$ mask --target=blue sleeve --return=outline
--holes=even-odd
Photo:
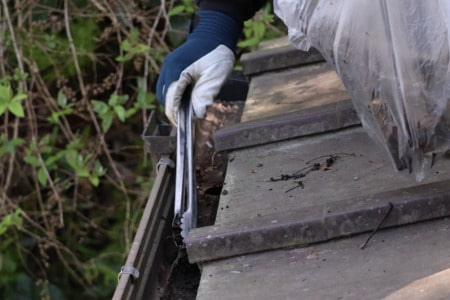
[[[196,2],[201,10],[215,10],[226,14],[232,17],[238,21],[238,22],[242,22],[246,20],[251,18],[268,0],[197,0]]]

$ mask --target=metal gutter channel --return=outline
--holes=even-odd
[[[174,188],[174,173],[171,167],[167,165],[161,165],[157,174],[152,191],[149,197],[137,231],[126,261],[125,267],[130,267],[136,269],[139,273],[139,277],[137,278],[130,274],[122,274],[119,279],[114,295],[112,299],[116,300],[123,299],[152,299],[152,293],[156,298],[154,285],[158,282],[159,265],[162,255],[162,238],[167,221],[173,204]]]
[[[176,129],[169,124],[164,124],[158,121],[157,111],[152,111],[142,134],[146,150],[151,156],[154,166],[155,180],[136,233],[124,266],[119,274],[118,284],[113,296],[112,300],[133,299],[160,299],[161,295],[165,288],[164,284],[170,275],[170,265],[165,265],[163,237],[172,235],[171,221],[173,217],[173,202],[175,191],[175,172],[173,159],[176,146]],[[248,89],[248,83],[241,73],[233,73],[220,93],[220,99],[225,101],[234,100],[245,100]]]
[[[144,130],[142,137],[145,143],[146,150],[151,154],[154,165],[155,179],[135,236],[127,257],[126,262],[119,274],[118,283],[112,299],[116,300],[129,299],[159,299],[161,290],[160,282],[164,282],[164,278],[169,276],[170,266],[162,265],[165,260],[163,240],[164,235],[171,235],[171,219],[173,212],[174,187],[175,175],[174,164],[171,159],[175,148],[174,138],[175,131],[169,126],[165,126],[157,121],[156,114],[154,110],[149,118]]]

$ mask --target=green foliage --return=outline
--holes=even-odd
[[[21,269],[18,256],[15,247],[15,238],[18,237],[14,234],[13,229],[21,229],[23,225],[23,220],[22,215],[23,211],[19,208],[4,216],[0,223],[0,295],[3,294],[2,299],[15,299],[13,298],[4,296],[13,294],[18,290],[25,291],[22,284],[28,277]],[[17,285],[18,289],[11,286]]]
[[[121,95],[113,94],[107,102],[96,100],[91,100],[94,110],[102,121],[102,128],[105,133],[110,129],[114,119],[117,118],[122,122],[124,122],[128,116],[132,115],[136,111],[132,109],[127,110],[124,105],[128,100],[128,95]]]
[[[138,109],[151,110],[156,108],[156,95],[153,93],[147,92],[146,89],[145,78],[141,77],[137,77],[137,88],[135,89],[137,94],[135,108]]]
[[[0,39],[2,46],[0,53],[0,162],[0,171],[0,299],[69,299],[75,294],[84,299],[110,299],[117,282],[117,276],[136,229],[132,220],[141,214],[144,202],[139,199],[141,194],[147,195],[151,179],[151,165],[144,156],[140,135],[149,111],[156,108],[155,94],[147,88],[154,85],[161,62],[169,48],[163,43],[165,36],[159,33],[148,45],[149,36],[163,19],[164,15],[155,15],[156,7],[148,4],[139,11],[140,2],[123,4],[87,0],[67,1],[46,0],[42,1],[29,1],[19,8],[10,0],[2,10]]]
[[[267,3],[262,10],[257,13],[253,18],[248,20],[244,22],[244,28],[243,30],[244,38],[238,42],[238,47],[246,49],[246,51],[250,51],[255,50],[262,41],[268,40],[280,36],[285,33],[276,26],[274,26],[275,22],[275,17],[272,11],[272,3]]]
[[[28,76],[29,76],[28,73],[22,73],[18,68],[14,68],[13,73],[12,75],[5,75],[4,77],[0,78],[0,85],[9,85],[12,83],[22,82],[26,80],[27,80]]]
[[[41,70],[44,80],[54,80],[61,76],[72,76],[76,74],[75,64],[70,50],[68,37],[65,33],[65,27],[61,26],[54,26],[51,30],[45,29],[35,26],[31,32],[25,32],[24,39],[28,39],[33,41],[33,43],[25,43],[24,53],[28,53],[29,57],[35,62],[38,69]],[[93,18],[87,18],[75,17],[71,24],[71,32],[74,45],[77,50],[77,60],[81,67],[88,67],[90,63],[94,63],[95,54],[95,50],[98,46],[96,39],[92,37],[98,36],[100,29]]]
[[[179,4],[173,6],[169,13],[169,16],[175,16],[183,14],[187,14],[192,15],[194,12],[195,14],[195,6],[194,1],[188,0],[181,0]]]
[[[14,93],[10,85],[6,85],[0,84],[0,116],[4,114],[7,110],[13,114],[18,117],[25,117],[24,109],[22,105],[22,101],[27,98],[26,94],[22,92],[18,92],[15,96]]]
[[[144,83],[142,78],[137,78],[138,85],[136,102],[135,100],[129,109],[126,105],[129,101],[129,95],[122,95],[112,94],[107,102],[96,100],[91,100],[94,110],[98,116],[102,121],[102,128],[105,133],[109,131],[114,120],[117,119],[122,122],[126,122],[129,118],[133,116],[141,109],[155,109],[155,100],[156,98],[154,94],[146,92],[143,87]]]
[[[15,227],[19,229],[22,227],[23,221],[21,214],[22,214],[22,210],[20,209],[21,208],[17,209],[13,212],[3,217],[3,220],[0,221],[0,236],[1,236],[11,227]]]
[[[7,154],[12,154],[16,153],[16,150],[18,146],[22,146],[25,142],[25,140],[21,138],[17,138],[9,139],[5,136],[7,135],[3,133],[4,134],[0,134],[0,158]]]
[[[106,173],[106,169],[102,165],[99,160],[95,160],[92,164],[92,155],[88,155],[84,156],[76,149],[69,149],[64,149],[64,157],[66,161],[75,173],[77,177],[84,178],[88,178],[92,185],[96,188],[99,184],[99,178]]]
[[[94,187],[98,186],[100,182],[100,177],[106,174],[106,170],[97,158],[88,153],[84,155],[81,152],[84,147],[86,142],[79,135],[62,149],[57,148],[54,142],[56,138],[55,134],[50,134],[45,136],[39,142],[33,141],[25,150],[26,154],[23,158],[24,162],[38,169],[37,174],[37,178],[42,187],[46,187],[49,183],[49,173],[53,172],[56,183],[60,183],[62,179],[67,178],[67,174],[72,174],[76,178],[87,178]],[[72,187],[72,183],[64,181],[64,185],[60,187],[62,191]]]
[[[50,116],[47,117],[47,121],[54,124],[54,125],[58,125],[62,116],[67,116],[72,114],[73,112],[73,107],[76,105],[73,103],[68,103],[67,97],[65,96],[61,90],[58,93],[57,98],[57,102],[58,106],[60,109],[53,111]]]
[[[125,54],[121,55],[116,58],[116,61],[121,62],[125,62],[129,61],[135,57],[139,55],[145,54],[149,52],[151,48],[147,45],[139,41],[139,31],[136,29],[132,29],[127,39],[124,40],[121,44],[121,48]]]

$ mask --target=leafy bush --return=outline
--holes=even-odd
[[[246,51],[256,50],[261,42],[275,38],[284,35],[286,30],[279,19],[274,16],[272,9],[272,4],[270,1],[251,19],[247,20],[244,24],[243,33],[244,37],[239,41],[238,46]]]
[[[0,160],[0,298],[13,300],[19,294],[25,298],[66,298],[75,291],[83,298],[106,298],[111,295],[117,280],[117,275],[132,240],[151,179],[151,165],[144,155],[140,135],[149,111],[156,108],[154,94],[151,90],[163,58],[170,48],[165,43],[168,25],[167,11],[173,3],[168,2],[166,7],[146,5],[145,1],[130,1],[126,5],[121,1],[3,1],[0,23]]]

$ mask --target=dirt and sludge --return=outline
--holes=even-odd
[[[223,185],[228,159],[228,154],[225,152],[216,152],[214,148],[214,143],[212,134],[216,130],[224,126],[233,124],[238,122],[242,113],[244,103],[239,101],[216,101],[208,110],[207,115],[204,120],[200,120],[196,122],[195,150],[198,205],[198,214],[197,227],[213,225],[215,220]],[[174,248],[175,243],[167,242],[171,244],[167,252],[173,262],[170,271],[170,276],[166,284],[166,288],[161,299],[168,300],[188,300],[195,299],[201,276],[201,271],[196,264],[190,264],[184,249],[177,252]]]

